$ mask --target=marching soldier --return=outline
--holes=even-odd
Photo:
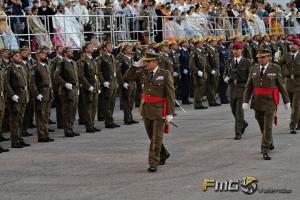
[[[72,60],[73,56],[73,52],[71,48],[65,47],[62,52],[64,57],[62,61],[58,63],[58,65],[54,74],[55,81],[58,83],[58,96],[60,97],[60,101],[62,105],[62,117],[64,121],[63,125],[65,137],[70,137],[79,136],[80,134],[73,131],[73,126],[78,105],[79,83],[78,76],[77,67],[76,63]]]
[[[23,125],[23,121],[26,105],[28,103],[29,99],[27,75],[23,69],[21,65],[22,59],[18,51],[14,51],[12,54],[12,62],[5,70],[5,86],[7,94],[6,99],[7,97],[7,105],[9,112],[9,124],[11,135],[11,144],[12,148],[22,148],[30,145],[31,144],[26,144],[21,136],[22,127]]]
[[[298,123],[300,119],[300,85],[299,87],[300,79],[300,56],[299,52],[300,42],[298,39],[294,39],[293,41],[292,39],[292,44],[290,45],[291,51],[290,53],[287,53],[282,56],[281,57],[278,62],[280,66],[284,67],[285,76],[286,80],[286,89],[288,93],[291,103],[292,110],[291,114],[290,123],[290,133],[292,134],[296,134],[296,130]]]
[[[159,61],[159,67],[162,69],[168,70],[172,75],[173,73],[173,64],[170,59],[169,56],[169,43],[166,41],[164,41],[160,43],[160,56],[161,54]]]
[[[51,101],[53,97],[52,90],[51,76],[49,68],[47,65],[47,56],[45,52],[39,49],[36,54],[37,60],[37,64],[33,67],[32,71],[31,84],[31,88],[33,97],[35,97],[35,112],[36,124],[37,128],[38,142],[51,142],[55,140],[49,137],[49,118],[51,110]]]
[[[112,46],[110,42],[104,42],[103,46],[102,47],[103,53],[102,57],[101,66],[102,71],[101,72],[103,80],[103,84],[104,106],[104,110],[105,128],[115,128],[120,127],[120,126],[114,123],[113,115],[115,104],[118,85],[116,76],[117,74],[117,64],[115,59],[113,55],[112,54]]]
[[[5,95],[4,78],[4,70],[1,66],[0,68],[0,130],[1,130],[3,115],[4,117],[5,101],[5,96],[7,95]],[[4,152],[8,152],[10,150],[6,149],[4,149],[0,144],[0,153]],[[5,141],[2,139],[6,139],[7,138],[3,138],[2,133],[1,135],[0,133],[1,141]]]
[[[173,71],[174,87],[175,91],[176,99],[179,99],[180,93],[180,88],[179,86],[181,77],[180,72],[180,64],[179,57],[178,46],[176,42],[177,41],[172,41],[170,42],[169,43],[169,47],[170,51],[169,52],[169,56],[171,60],[173,67]],[[176,103],[175,105],[177,105]]]
[[[91,133],[101,131],[101,129],[96,128],[94,123],[95,117],[97,111],[98,95],[100,93],[98,68],[95,62],[92,57],[93,47],[90,43],[86,43],[83,48],[84,54],[84,58],[79,61],[78,66],[78,73],[80,85],[80,93],[79,97],[81,100],[81,106],[83,107],[82,112],[86,128],[86,132]]]
[[[29,128],[30,128],[30,124],[33,124],[34,112],[34,103],[35,99],[33,96],[33,99],[30,93],[29,94],[29,101],[26,106],[23,122],[22,132],[22,136],[25,137],[31,136],[33,135],[26,130]],[[28,83],[26,84],[30,85],[31,73],[33,66],[29,61],[29,57],[31,54],[30,48],[25,46],[20,49],[20,54],[22,58],[22,65],[23,69],[27,75],[27,79]]]
[[[218,53],[216,48],[217,46],[217,42],[216,38],[209,36],[207,39],[208,42],[206,50],[207,64],[207,72],[206,91],[207,97],[209,104],[209,106],[220,106],[220,104],[216,102],[216,95],[219,82],[219,74],[220,76],[219,69],[219,53]]]
[[[261,151],[263,155],[263,160],[271,160],[269,153],[274,148],[272,136],[272,130],[273,118],[276,125],[277,123],[277,118],[276,114],[279,101],[279,93],[281,93],[286,109],[290,108],[289,98],[284,86],[281,74],[281,70],[279,66],[270,62],[271,58],[271,51],[267,49],[261,49],[258,53],[258,58],[259,64],[251,68],[249,76],[244,93],[243,104],[242,106],[244,110],[248,108],[248,103],[251,98],[251,109],[255,109],[255,117],[258,122],[262,135]]]
[[[229,94],[231,110],[235,119],[235,135],[234,140],[240,140],[242,135],[249,124],[244,120],[244,112],[242,108],[243,100],[243,95],[245,88],[246,83],[248,79],[248,75],[250,71],[251,63],[250,61],[242,56],[243,47],[242,43],[237,42],[232,45],[232,49],[233,57],[226,67],[223,77],[225,82],[229,83]]]
[[[203,39],[195,39],[194,42],[195,47],[194,51],[190,54],[190,61],[189,65],[191,69],[193,74],[194,94],[194,108],[197,109],[207,109],[207,107],[202,104],[202,99],[205,92],[206,76],[207,78],[206,70],[207,66],[206,57],[204,50],[204,46]]]
[[[58,45],[55,47],[55,51],[56,55],[51,61],[50,70],[51,74],[51,78],[53,85],[53,94],[54,102],[56,109],[56,117],[57,127],[58,129],[62,129],[63,128],[64,120],[62,110],[63,110],[62,106],[62,102],[60,102],[60,98],[61,99],[58,94],[58,88],[59,86],[57,82],[55,81],[54,74],[57,69],[57,68],[63,60],[62,54],[63,48],[63,46],[62,45]]]
[[[138,63],[136,67],[131,67],[126,73],[123,77],[125,81],[134,80],[140,78],[144,84],[143,91],[143,98],[141,108],[141,114],[143,118],[145,127],[149,138],[151,142],[150,144],[148,162],[150,166],[148,169],[149,172],[156,172],[158,165],[164,165],[166,160],[170,155],[166,149],[163,144],[163,133],[164,125],[169,123],[173,119],[174,109],[174,100],[175,96],[172,75],[166,70],[160,69],[158,66],[158,61],[159,55],[154,53],[147,53],[141,61],[146,61],[146,68],[137,67],[143,65],[143,64]]]
[[[118,76],[120,88],[122,94],[121,98],[122,98],[124,114],[124,124],[127,125],[138,123],[138,121],[133,120],[132,111],[134,102],[136,87],[136,82],[134,81],[125,81],[124,82],[123,77],[127,70],[131,67],[133,63],[133,59],[132,57],[133,53],[132,51],[132,47],[129,43],[125,43],[122,49],[122,53],[117,57],[118,63],[118,67],[119,69],[117,74]]]

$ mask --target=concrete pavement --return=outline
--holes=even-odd
[[[84,133],[85,127],[76,125],[75,130],[81,133],[81,137],[71,138],[63,138],[63,130],[58,130],[52,135],[56,142],[44,144],[38,143],[36,136],[25,139],[33,146],[22,149],[10,149],[10,152],[0,154],[0,200],[115,200],[182,200],[253,199],[292,200],[299,199],[300,180],[300,132],[295,135],[288,134],[288,127],[290,111],[285,111],[281,105],[279,113],[279,125],[273,131],[275,150],[271,153],[273,160],[264,162],[260,153],[260,132],[252,110],[246,111],[246,119],[249,125],[242,140],[238,141],[233,140],[234,134],[234,124],[229,104],[204,110],[193,110],[193,106],[185,106],[186,114],[179,110],[174,122],[180,126],[176,128],[171,126],[170,134],[165,137],[165,143],[171,155],[165,166],[159,167],[158,173],[152,174],[147,173],[147,151],[149,143],[142,123],[127,126],[123,125],[123,111],[117,110],[115,116],[116,122],[122,125],[119,129],[103,129],[98,133],[92,134]],[[220,181],[241,179],[247,176],[254,176],[258,181],[258,189],[290,189],[293,193],[285,194],[262,194],[257,191],[251,195],[246,195],[242,191],[234,192],[215,192],[213,188],[209,188],[206,192],[202,192],[202,184],[204,179],[213,179]],[[134,114],[136,118],[141,119],[135,108]],[[97,122],[97,126],[103,128],[103,122]],[[0,144],[5,147],[9,147],[9,142]],[[34,128],[31,132],[35,133]]]

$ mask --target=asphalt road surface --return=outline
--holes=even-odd
[[[75,130],[81,133],[81,137],[71,138],[64,138],[62,129],[50,134],[56,141],[52,143],[37,143],[35,129],[30,130],[35,136],[24,139],[33,146],[22,149],[10,149],[10,152],[0,154],[0,200],[149,200],[218,200],[251,199],[294,200],[299,199],[300,191],[300,132],[295,135],[289,134],[288,128],[290,111],[285,111],[282,105],[279,110],[279,125],[273,129],[275,148],[271,153],[272,161],[263,161],[260,152],[260,145],[261,137],[257,123],[254,118],[254,113],[251,109],[245,113],[249,126],[241,141],[234,141],[234,123],[229,104],[204,110],[194,110],[192,106],[184,106],[187,112],[185,113],[177,109],[178,114],[174,120],[178,128],[172,126],[169,134],[164,137],[164,141],[171,155],[166,164],[158,168],[158,172],[153,174],[148,173],[147,155],[149,143],[145,130],[137,109],[134,110],[134,116],[141,122],[136,125],[123,125],[123,112],[116,108],[115,119],[122,127],[117,129],[104,129],[103,122],[97,122],[97,127],[103,128],[101,132],[90,134],[84,132],[85,128],[76,123]],[[218,182],[227,181],[240,181],[247,176],[255,177],[258,182],[253,182],[252,187],[258,189],[252,194],[246,194],[242,191],[240,185],[231,184],[233,190],[238,186],[238,191],[216,191],[214,187],[208,187],[206,192],[202,190],[204,178]],[[5,142],[1,145],[8,148],[11,143]],[[54,109],[51,118],[55,118]]]

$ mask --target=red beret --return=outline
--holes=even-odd
[[[292,39],[291,41],[293,45],[295,45],[300,46],[300,40],[298,39]]]
[[[235,42],[234,44],[233,42],[232,49],[243,49],[243,44],[240,42]]]

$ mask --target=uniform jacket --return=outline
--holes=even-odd
[[[192,71],[194,77],[198,77],[201,78],[198,75],[198,71],[201,71],[203,74],[202,78],[206,78],[207,74],[206,73],[207,67],[206,56],[203,48],[202,50],[199,49],[195,49],[190,55],[190,60],[189,65]]]

